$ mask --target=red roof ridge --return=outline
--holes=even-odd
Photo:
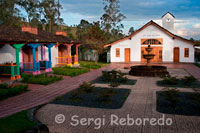
[[[166,29],[162,27],[156,23],[152,20],[150,21],[135,32],[132,34],[121,39],[116,41],[109,44],[104,45],[104,47],[107,47],[122,41],[128,39],[130,39],[138,33],[150,25],[153,25],[160,29],[164,32],[166,33],[174,39],[179,39],[187,42],[191,44],[195,44],[193,42],[189,40],[179,36],[172,33]]]

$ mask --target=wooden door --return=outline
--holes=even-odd
[[[174,62],[179,63],[179,47],[175,47],[174,50]]]
[[[130,48],[125,48],[125,62],[130,62]]]

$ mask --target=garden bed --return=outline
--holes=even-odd
[[[96,78],[96,79],[92,81],[92,83],[105,84],[111,84],[112,81],[106,81],[101,77],[100,77]],[[131,79],[127,79],[127,80],[123,82],[117,81],[116,82],[120,83],[122,85],[135,85],[137,81],[138,80]]]
[[[129,95],[131,90],[127,89],[116,89],[106,88],[94,87],[94,88],[87,90],[79,88],[68,93],[62,97],[58,98],[54,101],[51,103],[56,104],[66,105],[79,106],[87,107],[98,108],[113,109],[117,109],[121,108]]]
[[[158,87],[159,86],[170,87],[185,88],[199,88],[200,86],[200,82],[195,79],[195,78],[191,76],[187,76],[181,79],[177,79],[176,77],[169,77],[165,78],[162,80],[157,82]]]
[[[85,73],[89,72],[90,70],[86,68],[82,68],[68,67],[57,67],[53,68],[53,73],[55,74],[67,76],[73,76],[71,77],[75,76]]]
[[[44,85],[48,85],[61,80],[64,79],[60,76],[49,76],[45,74],[40,74],[42,75],[34,75],[36,76],[32,75],[22,75],[22,79],[23,78],[21,82],[25,83],[36,84]]]
[[[10,86],[6,84],[0,84],[0,100],[3,100],[13,96],[15,96],[28,91],[28,86],[26,85],[20,85]]]
[[[199,93],[185,92],[178,92],[177,95],[172,96],[174,97],[166,97],[166,95],[165,91],[159,91],[156,93],[157,97],[157,111],[161,113],[171,114],[178,115],[196,116],[200,116],[200,95]]]

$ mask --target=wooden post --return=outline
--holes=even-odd
[[[48,64],[48,70],[44,70],[47,72],[51,72],[52,70],[51,57],[51,48],[56,44],[46,44],[46,45],[48,48],[48,52],[49,60],[47,64]]]
[[[38,71],[36,64],[37,66],[36,61],[36,49],[39,45],[40,47],[40,44],[28,44],[28,47],[29,45],[32,49],[33,59],[33,75],[38,75],[36,74],[40,73],[40,68]]]
[[[68,60],[67,66],[71,66],[70,67],[72,66],[72,61],[71,57],[72,59],[71,54],[71,46],[74,44],[67,44],[67,54],[68,58],[67,56]]]
[[[13,62],[11,62],[11,78],[9,79],[14,80],[15,80],[14,67]]]
[[[23,47],[25,44],[14,44],[13,46],[16,50],[16,61],[17,69],[17,73],[16,78],[19,79],[21,78],[20,73],[20,69],[19,56],[19,49]]]
[[[78,49],[80,45],[79,43],[77,46],[76,44],[76,55],[74,56],[75,62],[74,60],[74,65],[78,65],[79,63],[78,59],[79,55],[79,50]]]

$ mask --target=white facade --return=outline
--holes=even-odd
[[[125,48],[130,48],[130,62],[141,62],[141,46],[142,48],[141,41],[143,39],[160,39],[160,37],[163,41],[163,44],[159,46],[160,45],[156,45],[156,47],[162,47],[162,62],[174,62],[174,57],[173,50],[174,52],[174,47],[179,47],[179,62],[184,62],[193,63],[194,61],[194,46],[190,43],[183,40],[182,39],[174,38],[159,28],[154,25],[150,25],[136,34],[129,39],[129,38],[126,39],[112,44],[110,50],[111,56],[111,62],[125,62]],[[185,57],[184,48],[189,48],[189,57]],[[119,48],[120,50],[120,57],[116,57],[116,48]],[[152,48],[154,47],[152,44]]]

